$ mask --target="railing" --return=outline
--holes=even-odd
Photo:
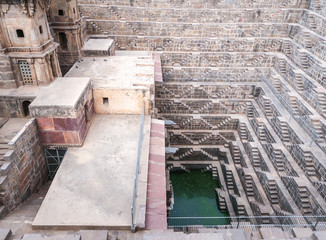
[[[138,143],[138,147],[137,158],[135,175],[134,180],[133,195],[132,199],[131,214],[132,225],[131,226],[131,230],[134,231],[136,230],[135,217],[135,208],[137,195],[138,183],[138,178],[140,171],[140,161],[142,149],[143,134],[144,122],[145,111],[144,100],[142,104],[142,109],[141,122],[139,136]]]
[[[320,216],[250,216],[220,217],[168,217],[168,228],[173,229],[177,229],[187,231],[191,231],[202,228],[230,229],[242,229],[246,230],[255,231],[259,230],[259,228],[278,227],[282,228],[285,231],[289,231],[295,227],[308,228],[319,231],[326,230],[326,215],[322,215]]]

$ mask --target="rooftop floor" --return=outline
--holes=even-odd
[[[105,57],[85,57],[76,63],[71,69],[64,77],[78,77],[91,76],[92,84],[95,87],[118,88],[130,88],[138,86],[148,85],[152,85],[154,82],[154,62],[151,56],[109,56]]]
[[[85,77],[86,78],[56,78],[54,82],[53,82],[48,86],[43,88],[39,93],[34,101],[32,102],[31,107],[36,107],[43,106],[41,107],[52,106],[65,106],[74,107],[77,103],[89,83],[90,79]]]
[[[105,38],[89,38],[85,43],[85,44],[82,49],[84,51],[108,51],[108,50],[114,42],[113,39]]]
[[[131,224],[131,210],[136,162],[138,147],[138,141],[141,119],[139,115],[96,115],[90,129],[82,148],[69,148],[50,188],[46,197],[33,223],[33,227],[48,228],[48,227],[69,228],[75,227],[82,228],[96,227],[99,228],[112,228],[119,229],[130,228]],[[139,205],[146,204],[146,191],[149,148],[150,125],[151,121],[150,117],[145,117],[142,153],[140,164],[141,169],[139,179],[137,198],[136,213]],[[142,217],[145,218],[145,213],[144,211]]]

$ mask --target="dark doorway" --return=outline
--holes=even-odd
[[[30,103],[31,105],[31,101],[23,101],[22,105],[24,114],[25,118],[26,117],[30,115],[29,108]]]
[[[67,42],[67,38],[65,33],[61,32],[59,34],[59,38],[60,46],[63,51],[67,51],[68,49]]]
[[[88,104],[86,103],[84,106],[84,110],[86,125],[89,121],[88,108]]]
[[[17,30],[16,31],[18,39],[19,38],[24,38],[24,34],[23,30],[19,29]]]
[[[64,15],[64,11],[60,9],[59,11],[58,9],[58,14],[59,16],[63,16]]]

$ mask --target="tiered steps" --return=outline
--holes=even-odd
[[[257,147],[252,147],[251,150],[251,154],[252,162],[254,167],[260,167],[260,158],[259,151]]]
[[[233,146],[233,160],[235,164],[241,164],[241,154],[239,146],[235,145],[231,145]]]
[[[16,87],[16,83],[15,82],[13,73],[11,67],[9,57],[1,53],[0,54],[0,88],[12,88]]]
[[[274,180],[269,180],[268,183],[268,190],[270,198],[272,204],[279,204],[279,200],[278,197],[276,181]]]
[[[262,122],[258,122],[258,132],[259,140],[262,141],[266,141],[266,133],[264,124]]]
[[[229,118],[224,119],[221,123],[217,124],[217,129],[219,129],[223,126],[227,124],[229,121],[230,123],[231,117],[227,117]]]
[[[294,80],[296,87],[298,91],[303,91],[304,89],[304,84],[302,78],[302,76],[298,74],[295,75],[295,80]]]
[[[282,139],[283,142],[290,142],[290,138],[288,128],[288,126],[286,122],[282,122],[281,120],[280,125],[280,130],[281,130],[280,132]]]
[[[217,167],[212,167],[212,175],[213,179],[216,179],[214,180],[218,179],[218,172]]]
[[[280,58],[278,61],[279,61],[279,69],[281,74],[286,74],[287,70],[286,69],[286,63],[285,59]]]
[[[308,21],[310,28],[314,30],[318,28],[317,27],[316,21],[314,17],[314,15],[313,17],[310,13],[308,16]]]
[[[217,196],[218,204],[219,208],[221,212],[227,212],[227,209],[226,196],[225,197],[226,192],[218,188],[216,188],[215,191]]]
[[[251,104],[249,105],[247,105],[247,117],[250,118],[254,118],[254,116],[253,105]]]
[[[238,216],[246,216],[246,210],[244,205],[238,205],[237,208]]]
[[[264,107],[265,113],[267,117],[273,117],[273,112],[270,101],[269,99],[265,98],[264,101]]]
[[[326,97],[325,93],[321,92],[317,92],[317,97],[319,105],[320,111],[324,114],[326,114]]]
[[[291,47],[290,46],[290,42],[287,40],[283,42],[283,50],[284,52],[287,56],[292,54]]]
[[[231,170],[226,170],[226,181],[227,187],[229,191],[232,190],[234,190],[234,185],[233,174]]]
[[[289,98],[290,104],[290,105],[294,113],[295,114],[299,114],[299,109],[298,107],[297,98],[292,96]]]
[[[311,124],[316,134],[317,138],[323,138],[325,137],[322,130],[322,126],[321,125],[320,120],[316,119],[311,119]]]
[[[313,46],[313,42],[312,44],[310,33],[307,31],[302,31],[303,33],[304,42],[305,48],[310,48]]]
[[[312,212],[311,206],[309,198],[309,194],[306,187],[304,186],[298,186],[299,195],[301,204],[301,209],[304,215],[305,214],[311,214]]]
[[[218,160],[218,157],[212,155],[206,151],[202,149],[200,149],[200,152],[204,155],[211,159],[212,160]]]
[[[248,134],[247,130],[246,125],[245,123],[240,123],[240,136],[241,140],[248,140]]]
[[[3,197],[6,192],[7,191],[3,188],[2,184],[6,181],[7,177],[5,170],[4,168],[3,170],[3,166],[11,164],[9,163],[11,162],[6,162],[4,158],[4,156],[7,152],[9,149],[8,142],[1,142],[0,145],[0,196]],[[0,201],[0,219],[6,212],[6,207],[5,207],[3,202]]]
[[[307,58],[307,56],[306,52],[302,51],[300,51],[299,54],[301,66],[302,69],[307,69],[309,66]]]
[[[314,166],[313,159],[310,152],[304,152],[305,168],[306,173],[309,177],[313,177],[316,176],[316,170]]]
[[[180,160],[188,156],[192,155],[193,151],[193,149],[190,149],[188,150],[179,156],[175,158],[179,160]]]
[[[248,197],[254,197],[253,185],[253,181],[252,176],[248,175],[245,175],[245,188],[247,196]]]
[[[278,149],[274,149],[273,154],[274,154],[274,158],[276,163],[277,171],[284,171],[285,169],[283,158],[282,151]]]
[[[198,140],[198,144],[201,144],[210,139],[214,136],[210,133],[210,134],[205,135],[204,137]]]

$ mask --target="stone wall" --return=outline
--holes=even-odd
[[[1,196],[0,197],[0,203],[5,206],[7,210],[11,210],[29,197],[33,192],[37,191],[44,183],[47,178],[47,167],[41,142],[38,131],[37,124],[35,119],[31,119],[16,135],[9,143],[8,145],[11,150],[8,150],[4,157],[5,163],[1,168],[0,185]]]
[[[81,146],[86,136],[87,130],[95,113],[94,108],[94,103],[93,94],[90,83],[89,83],[86,89],[81,93],[81,97],[75,107],[74,109],[70,107],[66,109],[58,107],[54,112],[49,112],[47,108],[31,107],[31,115],[37,117],[37,121],[40,132],[41,142],[46,145],[74,145]]]
[[[24,112],[24,110],[22,104],[24,101],[28,101],[32,102],[33,101],[35,97],[26,97],[4,96],[0,96],[0,117],[3,118],[21,118],[25,117]]]

